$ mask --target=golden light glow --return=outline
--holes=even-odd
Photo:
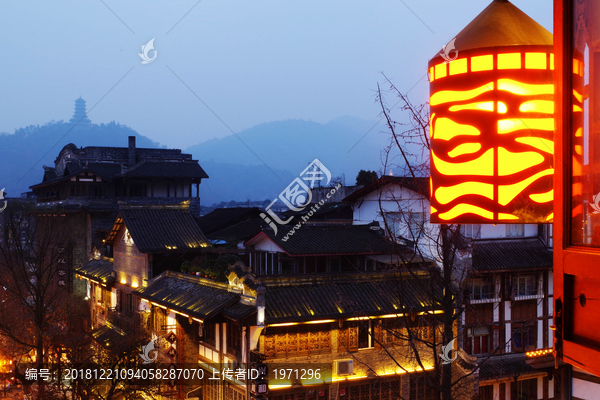
[[[552,221],[553,219],[553,213],[549,214],[547,218],[544,220],[548,221]]]
[[[506,205],[512,201],[518,194],[522,192],[525,188],[544,176],[551,175],[555,172],[553,168],[551,169],[547,169],[540,172],[520,182],[510,185],[499,185],[499,203],[502,205]]]
[[[583,102],[583,96],[578,92],[576,91],[578,90],[573,89],[573,94],[576,99],[580,102]]]
[[[550,348],[550,349],[537,350],[528,352],[526,352],[526,356],[529,357],[537,357],[547,355],[552,353],[553,351],[554,350]]]
[[[442,63],[435,66],[435,79],[439,79],[444,77],[447,75],[446,68],[447,64],[446,63]]]
[[[281,383],[283,384],[276,384],[268,385],[269,390],[275,390],[288,388],[292,387],[292,384],[290,383],[285,384]]]
[[[516,142],[528,145],[533,147],[541,151],[548,152],[546,153],[554,154],[554,145],[553,141],[547,139],[536,137],[526,136],[528,137],[521,137],[515,138]]]
[[[583,112],[583,110],[580,106],[576,105],[573,105],[573,112]]]
[[[306,322],[309,324],[316,324],[327,323],[334,322],[337,320],[333,319],[330,319],[326,320],[322,320],[310,321]]]
[[[450,107],[448,111],[454,112],[464,110],[477,110],[490,111],[490,112],[494,111],[494,104],[491,100],[487,102],[482,102],[472,103],[461,105],[455,105]]]
[[[493,69],[493,55],[483,55],[481,56],[475,56],[471,58],[471,71],[475,72],[478,71],[485,71]]]
[[[574,149],[576,153],[577,154],[581,156],[582,154],[583,156],[583,147],[580,145],[576,145],[575,144]]]
[[[549,191],[544,193],[533,194],[529,195],[529,198],[538,203],[544,203],[552,201],[554,193],[553,189]]]
[[[122,278],[120,281],[121,284],[126,284],[127,283],[126,279]]]
[[[519,130],[530,130],[537,129],[541,130],[554,131],[554,118],[515,118],[513,119],[506,119],[498,121],[498,133],[503,134],[510,133]]]
[[[455,75],[465,73],[468,71],[467,64],[467,58],[460,58],[462,59],[457,59],[449,63],[449,74],[451,75]]]
[[[486,183],[468,181],[470,182],[465,182],[452,186],[438,188],[435,193],[435,198],[442,204],[447,204],[459,197],[466,195],[478,195],[486,197],[493,200],[493,185]]]
[[[546,53],[525,53],[525,69],[546,69]]]
[[[521,53],[505,53],[503,54],[498,54],[498,69],[502,70],[503,69],[521,69]]]
[[[434,80],[434,67],[430,67],[432,68],[429,68],[429,76],[430,82]]]
[[[576,183],[573,183],[572,186],[572,193],[571,193],[573,196],[582,195],[583,188],[583,184],[580,182]]]
[[[490,82],[479,87],[468,91],[460,91],[450,90],[440,91],[435,93],[431,95],[430,100],[430,105],[437,105],[449,102],[454,102],[468,100],[475,98],[483,93],[488,92],[494,90],[494,82]]]
[[[445,213],[440,213],[439,217],[444,220],[450,220],[455,218],[458,216],[469,213],[481,216],[482,217],[491,220],[493,219],[493,212],[474,205],[468,204],[458,204],[449,211]]]
[[[536,152],[521,152],[517,153],[511,152],[502,147],[498,147],[498,172],[499,176],[503,176],[512,175],[516,173],[544,162],[544,157],[540,154]]]
[[[536,112],[550,114],[554,114],[554,102],[549,100],[530,100],[532,101],[527,101],[523,103],[519,106],[519,111],[524,112]]]
[[[519,218],[519,217],[512,214],[503,213],[499,213],[499,217],[497,217],[501,220],[518,220]]]
[[[529,84],[517,81],[510,79],[498,79],[498,90],[502,90],[510,92],[514,94],[520,95],[524,95],[528,96],[533,95],[554,94],[554,84]]]
[[[449,152],[448,155],[453,158],[461,155],[475,153],[481,149],[481,144],[479,143],[464,143],[459,145]]]
[[[136,282],[132,282],[131,286],[134,288],[137,288],[138,287],[138,283]]]
[[[526,47],[507,47],[493,54],[472,55],[463,52],[463,58],[449,63],[448,69],[442,69],[444,79],[438,81],[437,65],[429,64],[434,68],[436,82],[431,84],[430,106],[431,170],[430,185],[431,221],[439,223],[488,223],[497,221],[527,223],[544,223],[552,210],[548,205],[552,200],[551,179],[554,148],[551,134],[554,130],[554,87],[550,70],[555,66],[551,46],[546,46],[546,51],[531,51]],[[478,73],[468,77],[469,72]]]
[[[446,162],[438,158],[433,151],[431,153],[432,159],[436,169],[444,175],[468,175],[493,176],[493,150],[492,148],[479,157],[473,160],[460,163],[454,163]]]
[[[480,131],[476,128],[471,125],[457,123],[452,120],[448,118],[437,118],[434,123],[435,127],[435,133],[433,137],[436,139],[445,140],[449,140],[457,136],[466,135],[472,136],[476,136],[480,135]]]

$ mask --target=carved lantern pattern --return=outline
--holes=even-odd
[[[544,223],[552,220],[553,178],[554,87],[553,80],[554,59],[551,34],[509,2],[496,0],[468,25],[451,43],[456,45],[456,50],[439,54],[429,62],[430,96],[431,184],[431,223]]]

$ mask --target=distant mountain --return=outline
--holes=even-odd
[[[113,122],[106,124],[95,124],[91,126],[76,127],[72,129],[73,125],[62,121],[56,122],[52,121],[42,126],[38,125],[33,125],[15,130],[14,134],[0,133],[0,148],[3,152],[0,156],[0,189],[5,187],[9,197],[18,197],[20,193],[28,191],[30,186],[42,181],[43,173],[42,165],[54,166],[54,162],[60,150],[68,143],[72,143],[79,147],[92,146],[127,146],[127,136],[136,136],[137,146],[149,148],[160,147],[160,145],[146,137],[139,134],[129,127]]]
[[[295,178],[316,157],[330,170],[333,176],[345,174],[347,184],[352,186],[360,169],[380,170],[382,165],[380,155],[382,150],[388,143],[388,137],[380,132],[383,126],[373,121],[366,121],[351,117],[341,117],[325,124],[302,120],[291,120],[271,122],[258,125],[237,134],[218,139],[213,139],[190,147],[185,151],[190,153],[204,165],[208,162],[242,164],[248,166],[267,166],[272,169],[287,171]],[[279,192],[285,188],[291,181],[280,182]],[[240,193],[233,200],[244,200],[245,193]],[[267,174],[273,175],[269,170]],[[214,186],[216,181],[211,181]]]
[[[210,177],[200,185],[202,201],[204,205],[233,200],[239,201],[273,199],[315,158],[320,159],[335,177],[345,173],[347,185],[353,185],[359,169],[381,170],[380,153],[386,143],[387,137],[379,133],[382,128],[373,121],[366,121],[351,117],[342,117],[325,124],[301,120],[290,120],[265,123],[243,131],[237,135],[249,146],[251,151],[234,135],[201,143],[184,150],[194,156]],[[53,166],[60,149],[70,142],[79,147],[92,146],[127,146],[127,136],[136,136],[137,147],[155,148],[162,146],[128,127],[114,122],[71,129],[73,125],[62,121],[56,122],[52,121],[42,126],[34,125],[16,130],[14,134],[0,133],[0,148],[4,150],[0,158],[0,189],[5,187],[9,197],[17,197],[23,192],[29,191],[29,186],[41,182],[43,175],[42,165]],[[352,150],[348,152],[363,136],[364,138]]]
[[[263,165],[246,165],[230,163],[219,163],[211,160],[207,161],[200,160],[201,167],[209,174],[209,179],[204,179],[200,185],[201,204],[207,206],[224,201],[236,200],[237,201],[275,199],[293,180],[297,175],[284,170],[274,169],[273,172]]]

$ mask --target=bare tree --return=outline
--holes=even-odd
[[[39,399],[106,399],[127,398],[139,392],[151,392],[156,386],[146,383],[142,386],[130,384],[127,378],[115,375],[112,379],[97,379],[97,374],[69,379],[65,371],[82,368],[100,371],[105,371],[137,366],[141,346],[149,341],[149,334],[141,330],[126,333],[116,328],[112,329],[117,337],[107,347],[97,342],[89,328],[89,307],[84,301],[69,293],[67,281],[72,239],[66,214],[60,210],[38,213],[32,203],[13,201],[0,216],[2,224],[0,252],[0,351],[17,362],[15,375],[25,384],[29,383],[25,376],[26,368],[34,368],[37,372],[37,381],[26,389]],[[39,370],[49,370],[51,378],[46,380],[39,374]]]
[[[443,347],[461,336],[462,328],[461,323],[464,311],[463,293],[470,268],[471,247],[469,241],[461,234],[460,225],[441,224],[437,225],[429,224],[424,217],[428,215],[423,197],[412,199],[396,196],[392,185],[380,187],[378,206],[387,236],[392,239],[393,253],[396,257],[396,280],[400,292],[404,291],[403,286],[414,284],[406,278],[416,278],[426,270],[429,278],[429,286],[420,288],[422,294],[426,296],[431,307],[439,311],[416,317],[410,311],[402,313],[395,326],[383,327],[387,334],[405,343],[410,350],[408,355],[419,367],[425,378],[425,389],[411,387],[411,398],[423,397],[446,400],[473,397],[473,376],[479,367],[465,353],[454,363],[445,362],[440,356]],[[426,183],[420,192],[425,196],[429,189],[428,185],[430,156],[429,123],[429,104],[415,105],[384,75],[388,91],[384,91],[378,86],[376,100],[380,106],[390,137],[389,145],[382,152],[384,172],[393,168],[402,170],[407,181]],[[403,358],[397,357],[391,347],[385,351],[401,367]],[[406,120],[400,123],[392,117],[394,111],[400,111]],[[388,105],[386,96],[393,97],[398,105],[397,109]],[[421,261],[424,268],[405,268]],[[504,348],[503,344],[489,353],[495,353]]]

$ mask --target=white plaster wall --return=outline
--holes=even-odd
[[[590,400],[598,399],[598,393],[600,393],[600,384],[598,384],[575,378],[572,378],[572,396],[575,398]]]
[[[284,251],[268,238],[264,238],[255,244],[255,250],[259,251],[274,252],[282,252]]]
[[[495,224],[497,225],[489,224],[481,224],[481,239],[487,239],[506,238],[506,224]],[[538,226],[535,224],[526,224],[524,227],[524,237],[534,237],[538,236]],[[518,236],[513,238],[519,238]]]
[[[437,249],[435,243],[438,229],[437,224],[433,224],[429,223],[430,215],[430,207],[429,200],[420,194],[406,188],[395,185],[387,185],[379,191],[374,191],[359,199],[352,205],[353,211],[353,224],[358,225],[368,224],[376,220],[383,229],[385,229],[382,213],[393,212],[416,212],[424,214],[424,219],[425,237],[418,238],[418,245],[424,256],[432,259],[437,260]],[[411,238],[409,231],[408,224],[401,224],[400,233],[403,237]]]

